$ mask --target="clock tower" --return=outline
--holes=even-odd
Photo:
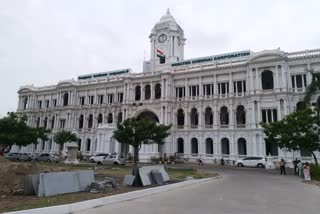
[[[155,65],[171,63],[183,60],[184,58],[184,50],[185,40],[184,33],[181,27],[177,23],[173,17],[170,13],[169,8],[164,16],[162,16],[160,20],[155,26],[152,30],[150,36],[149,36],[151,44],[151,63]]]

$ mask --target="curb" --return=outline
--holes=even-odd
[[[222,176],[218,176],[214,177],[194,180],[190,180],[172,184],[151,188],[140,190],[108,196],[101,198],[95,199],[69,204],[53,206],[26,210],[10,212],[4,212],[10,214],[44,214],[42,213],[51,214],[67,214],[82,211],[88,209],[107,205],[113,203],[115,203],[132,200],[151,195],[172,190],[181,187],[189,186],[190,185],[202,183],[222,178]]]

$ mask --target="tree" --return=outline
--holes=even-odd
[[[158,124],[150,120],[139,120],[135,118],[130,118],[117,125],[117,129],[114,133],[113,138],[116,139],[119,143],[128,144],[132,146],[134,151],[134,158],[133,160],[134,164],[137,164],[139,157],[139,152],[141,148],[142,144],[156,144],[161,145],[165,143],[164,139],[170,135],[169,131],[172,125],[169,126]]]
[[[77,138],[76,134],[73,133],[69,131],[61,130],[63,131],[55,133],[54,137],[53,138],[56,143],[60,145],[60,150],[62,150],[61,148],[63,145],[64,144],[68,142],[72,142],[77,141],[78,138]]]
[[[8,150],[15,144],[21,146],[25,146],[31,144],[37,144],[39,139],[43,141],[49,140],[47,135],[50,131],[43,127],[39,127],[35,128],[31,127],[26,124],[27,118],[25,115],[19,117],[16,113],[11,112],[5,117],[0,119],[0,145],[4,145],[3,151]]]
[[[308,106],[310,106],[310,102],[312,98],[320,88],[320,73],[316,73],[315,74],[314,69],[307,69],[307,72],[310,72],[312,76],[312,80],[310,84],[307,86],[304,98],[304,103]],[[316,108],[319,113],[320,105],[320,96],[319,96],[316,101]]]
[[[303,110],[291,113],[285,117],[280,121],[268,124],[262,124],[266,136],[265,141],[267,143],[274,143],[281,148],[286,148],[290,151],[294,151],[303,150],[311,153],[314,159],[316,164],[318,165],[317,159],[313,151],[320,151],[320,122],[317,114],[318,113],[308,108]]]

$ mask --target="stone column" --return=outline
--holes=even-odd
[[[280,86],[279,85],[279,75],[278,66],[275,66],[275,75],[276,73],[275,77],[276,75],[275,83],[275,87],[276,91],[279,91]]]

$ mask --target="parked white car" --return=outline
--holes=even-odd
[[[252,167],[265,168],[267,161],[265,157],[248,157],[241,159],[236,162],[236,165],[239,167],[244,167],[244,166],[248,167]]]
[[[89,162],[92,163],[97,163],[98,161],[102,161],[103,159],[104,158],[109,156],[111,154],[107,153],[101,153],[97,154],[93,156],[90,157]]]
[[[110,155],[103,158],[102,160],[98,161],[97,162],[98,165],[106,164],[121,165],[125,165],[126,161],[126,159],[121,157],[117,154],[110,154]]]

